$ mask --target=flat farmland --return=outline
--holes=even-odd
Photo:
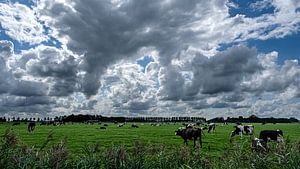
[[[162,145],[169,149],[182,146],[183,145],[183,141],[181,137],[175,135],[175,130],[182,126],[181,123],[175,123],[163,124],[160,126],[151,126],[150,123],[136,123],[140,128],[132,128],[130,123],[128,123],[122,127],[117,127],[117,124],[111,123],[107,123],[106,129],[98,129],[105,123],[99,124],[87,124],[75,123],[73,124],[69,123],[59,126],[40,126],[38,122],[33,134],[29,134],[27,131],[27,125],[22,122],[21,125],[12,126],[12,123],[0,123],[0,131],[1,135],[9,128],[15,132],[23,144],[40,148],[47,138],[50,132],[52,134],[52,138],[48,145],[48,147],[54,144],[58,143],[62,140],[66,140],[66,145],[72,154],[79,154],[82,152],[82,148],[86,145],[93,144],[98,144],[103,148],[107,148],[115,145],[118,146],[122,145],[127,149],[131,149],[137,140],[146,144],[155,144]],[[229,136],[233,128],[234,124],[225,125],[217,124],[215,133],[208,134],[206,130],[205,133],[202,137],[203,145],[202,151],[213,156],[217,156],[227,149],[231,147],[229,140]],[[284,134],[284,138],[292,141],[296,141],[300,139],[300,123],[292,123],[290,124],[268,124],[264,125],[260,124],[253,124],[255,127],[255,136],[258,137],[260,131],[268,129],[281,129]],[[241,139],[238,135],[232,141],[249,144],[250,142],[249,136],[245,136]],[[189,141],[189,147],[193,145],[192,141]]]

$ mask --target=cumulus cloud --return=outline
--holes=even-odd
[[[155,97],[157,90],[156,85],[157,83],[151,79],[151,76],[147,76],[143,71],[142,67],[137,64],[132,64],[126,63],[128,64],[120,64],[115,67],[108,69],[107,73],[103,78],[103,87],[101,87],[101,91],[102,97],[107,96],[107,99],[111,100],[114,111],[131,111],[131,113],[146,113],[151,107],[155,106],[156,102],[156,97]]]
[[[1,98],[0,107],[0,111],[24,111],[24,112],[36,110],[45,111],[41,109],[45,106],[46,107],[50,107],[47,104],[54,102],[47,96],[48,92],[48,85],[44,83],[38,81],[19,79],[15,78],[13,71],[9,66],[8,61],[14,57],[13,48],[13,44],[8,41],[0,41],[0,74],[1,72],[0,81],[0,100]]]
[[[85,55],[83,65],[85,69],[86,73],[82,82],[83,91],[87,96],[95,94],[100,86],[99,77],[105,70],[108,66],[120,59],[132,56],[143,47],[152,47],[158,51],[160,56],[159,59],[161,64],[169,64],[172,58],[179,50],[187,45],[191,45],[195,43],[203,43],[194,36],[196,32],[189,28],[189,24],[202,19],[208,19],[217,9],[226,11],[225,2],[217,2],[195,1],[188,3],[184,3],[180,1],[158,1],[154,2],[146,1],[128,1],[117,3],[113,3],[109,1],[89,1],[88,3],[81,1],[73,1],[70,6],[69,3],[60,3],[56,2],[42,1],[40,5],[40,17],[48,25],[58,32],[57,38],[65,40],[68,47],[72,50]],[[203,48],[207,49],[207,42],[202,45],[198,45],[199,49]],[[223,14],[217,13],[220,18],[224,18]]]
[[[77,53],[84,55],[83,65],[85,73],[81,82],[82,92],[88,96],[95,95],[101,84],[99,80],[100,76],[104,73],[107,67],[122,58],[131,57],[143,47],[152,47],[159,52],[159,63],[165,65],[170,64],[172,60],[179,52],[187,47],[191,47],[205,54],[214,55],[219,44],[250,39],[267,39],[273,37],[282,37],[297,30],[295,24],[300,22],[300,18],[293,9],[300,4],[289,1],[276,1],[272,3],[276,8],[275,15],[267,15],[251,18],[241,15],[230,17],[228,13],[229,9],[226,1],[193,1],[186,3],[178,0],[172,1],[138,1],[134,0],[126,1],[91,1],[87,2],[78,0],[70,2],[68,1],[51,1],[43,0],[38,3],[37,9],[40,19],[44,21],[46,25],[52,28],[55,37],[66,43],[69,49]],[[283,20],[279,18],[288,18]]]
[[[39,22],[37,17],[36,16],[34,11],[27,6],[22,4],[17,3],[11,4],[13,3],[4,4],[6,3],[0,3],[0,26],[4,29],[5,33],[13,39],[14,39],[22,43],[37,44],[48,40],[48,37],[44,34],[44,30],[43,25]]]
[[[299,89],[300,69],[299,64],[297,60],[286,60],[283,65],[279,65],[276,63],[278,55],[278,53],[276,52],[271,52],[271,53],[264,55],[260,56],[260,60],[264,69],[263,71],[252,76],[252,78],[248,81],[244,81],[243,84],[246,90],[258,92],[268,91],[267,92],[277,91],[282,92],[286,90],[288,89],[286,88],[294,87]]]

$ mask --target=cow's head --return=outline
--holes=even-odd
[[[175,135],[180,135],[181,136],[183,132],[183,130],[186,128],[182,127],[179,127],[181,128],[177,128],[179,129],[175,131]]]
[[[231,137],[232,137],[239,134],[241,131],[239,124],[238,126],[234,126],[235,129],[231,132]]]
[[[236,130],[234,130],[233,132],[232,130],[230,137],[232,137],[236,135],[237,135]]]
[[[277,130],[278,134],[282,136],[283,136],[283,134],[282,130],[278,129]]]

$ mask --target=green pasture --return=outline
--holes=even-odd
[[[73,154],[77,154],[81,153],[84,146],[90,144],[99,144],[103,149],[115,145],[124,145],[124,147],[130,149],[136,141],[140,141],[146,144],[155,144],[162,145],[170,149],[181,146],[184,143],[180,136],[175,136],[175,130],[182,125],[179,123],[162,124],[161,126],[151,126],[150,123],[137,123],[140,128],[132,128],[130,123],[128,123],[122,127],[117,127],[117,124],[110,123],[106,123],[108,126],[106,130],[99,129],[104,123],[100,124],[81,124],[77,123],[58,126],[40,126],[38,123],[33,134],[29,134],[27,131],[27,125],[22,123],[22,125],[12,126],[12,123],[0,123],[0,134],[4,133],[6,129],[12,129],[17,134],[21,141],[21,143],[38,148],[45,142],[49,133],[53,133],[53,137],[48,146],[52,145],[66,139],[67,141],[67,147],[71,152]],[[230,133],[233,129],[233,123],[225,126],[217,123],[216,132],[209,135],[206,130],[204,137],[202,135],[203,146],[202,151],[216,157],[219,153],[223,153],[226,148],[230,148],[232,145],[229,141],[229,137]],[[284,138],[293,141],[300,140],[300,123],[293,123],[291,124],[268,124],[264,125],[260,124],[254,124],[255,128],[255,134],[258,138],[259,131],[267,129],[281,129],[284,134]],[[233,142],[241,144],[250,142],[249,136],[244,136],[241,140],[240,136],[236,136]],[[193,145],[192,141],[189,141],[189,146]]]

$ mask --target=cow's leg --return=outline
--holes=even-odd
[[[188,145],[186,138],[184,141],[184,144]]]
[[[200,135],[199,140],[200,146],[202,149],[202,137]]]
[[[195,136],[194,141],[194,149],[196,145],[196,140],[197,138]]]

